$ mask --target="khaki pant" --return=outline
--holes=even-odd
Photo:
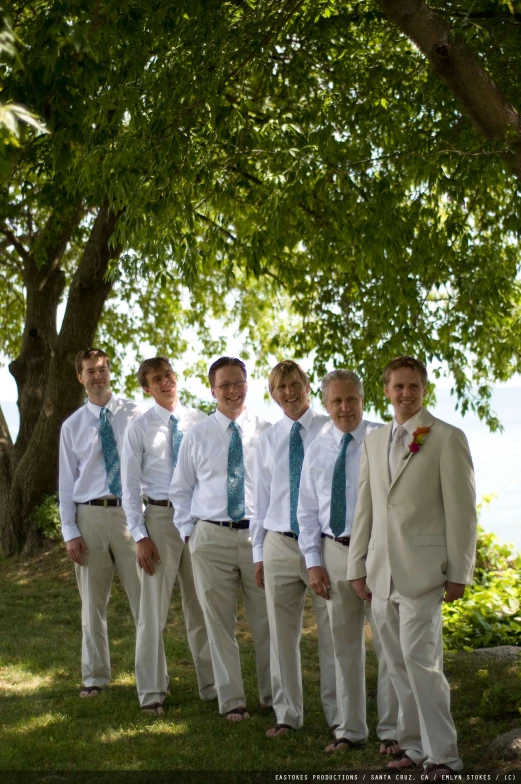
[[[300,653],[300,644],[305,596],[309,586],[308,571],[296,540],[268,530],[264,542],[264,576],[271,641],[271,662],[273,702],[277,722],[299,729],[303,723],[303,698]],[[326,600],[311,592],[311,597],[316,614],[319,651],[321,696],[324,712],[329,726],[339,725],[340,721],[337,704],[334,651]]]
[[[132,613],[137,626],[139,619],[140,587],[134,540],[129,532],[124,512],[121,507],[102,507],[77,504],[77,525],[88,549],[88,554],[82,554],[83,566],[75,564],[76,577],[82,602],[82,678],[85,686],[105,686],[111,679],[109,649],[107,631],[106,611],[110,596],[113,574],[116,567],[122,584],[128,596]]]
[[[327,603],[332,633],[336,667],[336,683],[340,722],[335,734],[337,738],[346,738],[354,742],[364,741],[367,737],[366,712],[364,622],[366,617],[373,630],[373,638],[378,661],[378,684],[377,699],[379,720],[377,733],[380,738],[397,738],[398,703],[383,656],[380,642],[371,613],[370,604],[359,599],[346,577],[349,548],[324,536],[322,540],[322,560],[330,581],[330,597]]]
[[[443,661],[441,607],[443,587],[437,587],[417,599],[403,597],[391,583],[390,599],[383,600],[373,595],[372,609],[390,674],[400,705],[397,738],[400,746],[416,764],[444,763],[456,771],[462,769],[462,762],[458,755],[456,730],[450,714],[450,689],[443,672]]]
[[[183,610],[188,640],[196,671],[200,697],[206,700],[214,699],[216,694],[207,634],[202,611],[197,598],[193,577],[190,554],[173,522],[173,509],[148,504],[145,514],[145,521],[150,538],[157,547],[161,564],[154,563],[154,575],[149,575],[140,568],[141,588],[140,616],[136,641],[136,682],[140,706],[157,702],[162,703],[166,697],[169,681],[163,639],[163,633],[166,626],[173,587],[177,576],[180,584]]]
[[[255,647],[260,704],[271,705],[271,684],[269,664],[269,629],[264,591],[255,582],[251,542],[249,530],[234,530],[198,520],[189,541],[195,584],[207,627],[220,712],[225,713],[237,707],[246,705],[236,633],[237,611],[237,589],[241,586],[245,610]]]

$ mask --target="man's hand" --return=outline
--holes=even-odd
[[[83,552],[88,555],[88,550],[84,540],[81,536],[72,539],[66,542],[66,548],[69,558],[73,561],[81,566],[83,565],[83,562],[81,554]]]
[[[144,569],[147,574],[153,575],[155,570],[154,568],[153,561],[159,564],[160,560],[159,553],[155,545],[150,538],[142,538],[137,544],[137,558],[139,566]]]
[[[443,601],[449,603],[450,603],[463,597],[466,585],[453,582],[447,581],[445,585],[445,593]]]
[[[350,581],[352,586],[356,593],[362,600],[367,601],[371,601],[372,597],[371,593],[367,591],[366,584],[366,577],[363,577]]]
[[[255,579],[257,584],[260,588],[265,588],[264,577],[264,571],[263,562],[262,561],[255,563],[254,572]]]
[[[320,566],[315,567],[310,567],[308,570],[310,586],[316,595],[320,596],[326,599],[329,599],[330,583],[329,578],[326,570]]]

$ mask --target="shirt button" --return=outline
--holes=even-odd
[[[389,504],[388,507],[390,509],[392,509],[394,505],[393,504]]]

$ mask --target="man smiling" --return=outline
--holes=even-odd
[[[326,752],[337,752],[365,740],[367,736],[365,684],[364,621],[364,603],[345,579],[351,532],[356,501],[361,449],[364,438],[382,425],[362,419],[364,398],[361,379],[353,372],[339,368],[327,374],[322,381],[322,401],[333,422],[311,444],[304,459],[299,498],[298,517],[300,529],[299,545],[308,566],[310,586],[317,595],[326,599],[332,631],[336,666],[336,684],[340,721],[335,733],[336,741],[326,747]],[[373,640],[378,659],[378,735],[381,740],[381,753],[399,749],[396,742],[398,704],[385,663],[378,634],[367,604],[367,617],[373,630]]]
[[[423,763],[428,781],[443,780],[463,768],[458,754],[456,732],[450,713],[450,690],[443,672],[441,601],[451,602],[463,596],[465,585],[472,580],[476,535],[476,514],[473,469],[467,440],[460,430],[432,416],[423,406],[427,382],[427,370],[422,361],[403,355],[390,361],[383,372],[384,390],[394,409],[394,421],[371,435],[363,444],[357,505],[349,554],[348,577],[359,596],[372,604],[373,612],[391,677],[400,705],[398,740],[402,753],[388,765],[393,770],[411,769]]]
[[[303,701],[300,656],[300,643],[305,595],[309,585],[307,568],[298,548],[297,506],[301,470],[305,451],[328,421],[326,416],[314,414],[309,403],[310,384],[302,368],[290,359],[274,366],[269,378],[269,391],[284,413],[284,417],[260,437],[257,449],[255,469],[255,517],[251,528],[256,575],[259,586],[265,587],[271,638],[271,666],[273,702],[277,724],[267,732],[268,737],[279,737],[303,725]],[[321,696],[326,719],[331,727],[339,723],[335,686],[335,669],[332,639],[325,599],[311,592],[317,620],[321,681]]]
[[[247,618],[255,645],[260,703],[265,707],[271,705],[271,686],[269,668],[269,630],[264,593],[255,580],[249,528],[253,510],[253,494],[252,479],[254,453],[258,436],[271,425],[246,411],[245,403],[247,388],[246,367],[239,358],[222,357],[210,366],[209,379],[212,395],[217,402],[216,412],[190,430],[183,439],[170,493],[175,510],[174,521],[184,541],[189,542],[197,593],[203,610],[208,632],[220,712],[233,723],[249,718],[243,686],[236,632],[237,591],[240,584]]]
[[[189,551],[173,523],[173,510],[169,490],[181,443],[185,433],[194,425],[207,417],[203,412],[183,405],[178,401],[177,378],[168,360],[163,357],[154,357],[141,363],[137,376],[144,393],[153,397],[155,405],[128,428],[122,457],[123,503],[131,533],[137,544],[137,555],[142,584],[139,621],[136,643],[136,682],[141,709],[149,714],[159,716],[165,712],[162,706],[168,690],[168,678],[162,634],[166,625],[171,596],[175,580],[179,577],[187,636],[195,666],[201,699],[215,699],[214,679],[204,619],[196,594]],[[146,510],[143,516],[142,497],[146,499]]]
[[[135,556],[135,544],[129,532],[121,502],[120,456],[126,427],[141,413],[135,403],[115,397],[110,390],[110,360],[102,349],[91,348],[79,353],[75,360],[77,379],[87,392],[87,402],[63,423],[60,440],[59,490],[62,530],[68,555],[75,565],[76,577],[82,601],[82,670],[83,686],[79,697],[95,697],[111,679],[106,614],[115,567],[127,594],[136,625],[139,617],[140,585]]]

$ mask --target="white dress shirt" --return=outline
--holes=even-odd
[[[227,480],[228,450],[231,437],[230,419],[218,410],[204,421],[191,428],[182,441],[177,464],[170,489],[170,499],[174,506],[174,521],[183,539],[191,534],[197,519],[218,520],[222,521],[231,519],[228,513],[228,493]],[[253,467],[255,448],[260,435],[266,428],[271,428],[271,424],[245,411],[235,420],[240,427],[242,440],[245,476],[245,518],[249,519],[253,518]]]
[[[149,536],[144,521],[142,497],[146,496],[155,500],[168,500],[174,467],[173,462],[172,436],[173,426],[170,420],[171,414],[177,419],[179,429],[185,434],[194,425],[207,418],[205,413],[178,403],[174,411],[170,411],[157,404],[132,423],[126,431],[121,463],[122,472],[123,504],[130,532],[136,542]]]
[[[87,400],[87,403],[70,416],[62,425],[60,440],[59,475],[59,505],[64,541],[82,536],[76,524],[76,504],[99,498],[114,498],[109,489],[99,430],[101,407]],[[108,413],[107,417],[113,429],[119,456],[121,456],[123,448],[125,431],[129,423],[141,415],[141,411],[135,403],[112,396],[106,406]]]
[[[267,530],[282,532],[291,532],[290,515],[289,446],[291,429],[296,422],[285,415],[259,439],[256,453],[254,478],[255,500],[255,516],[250,526],[254,562],[263,561],[263,542]],[[316,414],[309,407],[298,421],[302,426],[300,433],[305,451],[330,420],[327,416]]]
[[[321,566],[321,533],[333,536],[330,523],[332,484],[335,464],[341,449],[341,443],[344,433],[331,423],[315,440],[305,456],[301,478],[297,516],[300,530],[299,543],[300,549],[305,558],[307,567]],[[355,512],[360,465],[361,446],[366,435],[384,425],[363,420],[352,433],[353,439],[348,444],[346,452],[346,521],[345,528],[341,536],[350,536]]]

